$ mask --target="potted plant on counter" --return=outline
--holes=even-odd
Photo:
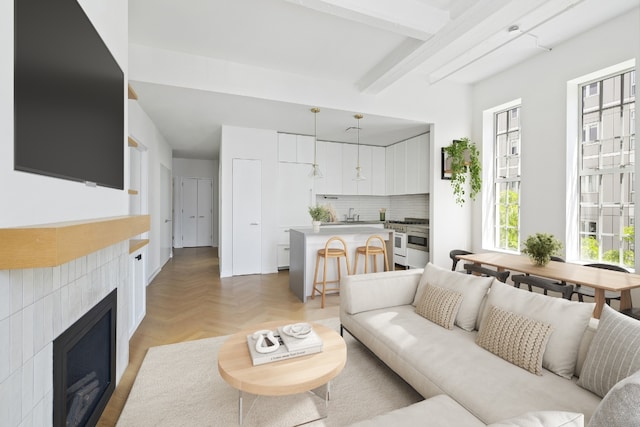
[[[449,175],[456,203],[462,206],[465,201],[465,190],[467,179],[469,179],[469,190],[468,199],[475,200],[476,195],[480,192],[482,183],[480,158],[479,157],[479,151],[475,143],[465,137],[454,141],[451,145],[442,148],[443,152],[443,178],[445,178],[445,173]]]
[[[537,265],[544,266],[548,264],[552,255],[557,255],[559,250],[562,248],[562,243],[551,234],[543,233],[537,233],[530,236],[525,240],[523,250],[522,248],[522,253],[529,255],[530,259]]]
[[[319,229],[322,222],[327,220],[329,216],[329,212],[327,208],[321,205],[314,206],[309,207],[309,213],[312,219],[313,231],[315,232],[319,232]]]

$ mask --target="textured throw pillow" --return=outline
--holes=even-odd
[[[618,427],[635,426],[640,425],[640,370],[638,372],[614,385],[605,396],[596,409],[589,422],[588,427]]]
[[[563,411],[540,411],[536,412],[529,412],[517,417],[512,418],[495,423],[490,424],[486,427],[584,427],[584,415],[580,413],[567,412]]]
[[[613,386],[621,380],[640,370],[640,321],[624,315],[605,305],[603,309],[596,333],[593,339],[577,384],[603,398]]]
[[[551,326],[515,313],[491,306],[488,317],[481,327],[476,339],[478,345],[511,363],[538,375],[542,375],[542,360],[546,345],[552,330]]]
[[[574,373],[581,341],[591,318],[595,303],[582,303],[519,289],[496,280],[492,285],[488,295],[486,307],[495,306],[553,326],[553,333],[549,339],[543,358],[543,367],[565,378],[571,379]],[[489,310],[485,310],[483,321]]]
[[[434,286],[427,285],[420,300],[416,306],[416,313],[437,324],[447,329],[452,329],[454,324],[455,318],[463,299],[462,294],[446,289]]]
[[[455,324],[461,328],[468,331],[473,331],[476,326],[476,322],[481,303],[493,281],[493,277],[483,277],[464,274],[439,267],[429,262],[425,268],[417,289],[413,304],[415,307],[421,298],[428,282],[431,286],[436,286],[457,292],[463,295],[463,299],[455,319]]]

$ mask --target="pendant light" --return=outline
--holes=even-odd
[[[310,177],[317,178],[323,178],[323,175],[321,171],[317,162],[317,113],[319,113],[321,109],[315,107],[310,110],[314,115],[314,160],[312,165],[312,169],[309,174]]]
[[[356,181],[362,181],[367,179],[362,173],[362,169],[360,165],[360,120],[364,116],[361,114],[357,114],[353,116],[357,119],[357,158],[356,175],[354,179]]]

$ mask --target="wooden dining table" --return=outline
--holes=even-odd
[[[620,293],[620,310],[632,308],[631,289],[640,288],[640,275],[590,267],[580,264],[551,261],[545,266],[540,266],[533,263],[528,256],[513,254],[488,252],[457,256],[459,259],[480,265],[494,267],[499,271],[509,270],[579,285],[583,285],[595,289],[595,307],[593,316],[599,319],[605,302],[605,291],[610,291]]]

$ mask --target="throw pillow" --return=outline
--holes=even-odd
[[[455,319],[455,324],[461,328],[468,331],[473,331],[476,326],[476,322],[481,303],[493,281],[493,277],[483,277],[471,275],[453,271],[439,267],[429,262],[425,268],[417,289],[413,304],[415,307],[421,298],[428,282],[431,286],[436,286],[457,292],[463,295],[463,299]]]
[[[533,373],[542,376],[542,363],[544,350],[552,330],[551,326],[515,313],[492,306],[487,319],[483,324],[476,338],[477,344],[505,360]]]
[[[434,286],[427,285],[423,294],[415,309],[416,313],[437,324],[447,329],[452,329],[456,315],[460,307],[463,298],[462,294],[446,289]]]
[[[495,423],[490,424],[486,427],[584,427],[584,415],[580,413],[567,412],[563,411],[539,411],[537,412],[529,412],[517,417],[512,418]]]
[[[589,422],[589,427],[619,427],[632,426],[640,424],[640,391],[640,371],[614,385],[605,396],[596,409]]]
[[[553,329],[553,333],[549,339],[543,358],[543,367],[565,378],[571,379],[574,373],[581,341],[591,318],[595,303],[582,303],[519,289],[498,281],[494,281],[487,298],[487,308],[492,305],[530,318],[551,325]],[[484,318],[489,310],[485,310]]]
[[[617,383],[640,369],[640,321],[624,315],[605,305],[603,309],[596,333],[593,339],[578,381],[579,385],[602,397]]]

